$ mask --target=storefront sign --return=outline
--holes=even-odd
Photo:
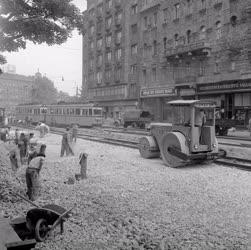
[[[144,88],[140,90],[140,96],[141,98],[154,97],[161,97],[172,96],[176,96],[177,94],[175,88],[165,87],[161,87],[157,88]]]
[[[195,95],[195,89],[191,88],[191,89],[186,88],[188,89],[180,89],[180,96],[191,96]]]
[[[215,92],[219,91],[232,90],[251,89],[251,81],[235,81],[237,82],[225,83],[218,83],[208,84],[198,85],[198,92],[206,92],[211,91]]]

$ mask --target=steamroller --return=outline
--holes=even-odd
[[[148,135],[139,139],[139,150],[142,157],[148,159],[161,157],[166,166],[175,168],[196,163],[201,163],[207,161],[211,161],[220,157],[225,153],[218,149],[218,143],[215,134],[215,110],[216,106],[213,101],[191,100],[175,100],[168,103],[170,110],[170,114],[168,114],[171,120],[171,123],[150,123],[150,131]]]

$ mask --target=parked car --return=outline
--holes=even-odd
[[[129,126],[143,128],[141,129],[146,128],[146,125],[153,121],[154,116],[148,111],[139,109],[135,110],[131,110],[125,111],[125,112],[123,116],[123,125],[126,129]]]

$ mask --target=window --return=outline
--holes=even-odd
[[[205,61],[201,60],[199,62],[199,76],[204,76],[205,74]]]
[[[119,43],[121,42],[122,34],[122,32],[120,31],[116,33],[116,42]]]
[[[178,41],[179,37],[178,34],[175,34],[174,37],[174,45],[177,46],[178,45]]]
[[[230,22],[232,26],[235,26],[237,23],[237,16],[233,16],[230,18]]]
[[[148,53],[146,52],[148,52],[148,48],[147,43],[144,43],[143,50],[143,56],[146,57]]]
[[[147,76],[146,68],[145,70],[144,68],[142,72],[143,76],[143,80],[144,84],[146,84]]]
[[[165,51],[167,48],[167,38],[165,36],[163,39],[163,45]]]
[[[112,8],[112,0],[107,0],[107,4],[108,8]]]
[[[138,29],[137,24],[133,24],[132,26],[131,24],[131,30],[132,34],[133,34],[137,33]]]
[[[190,76],[191,70],[191,63],[190,62],[186,62],[186,75],[189,76]]]
[[[102,66],[103,60],[103,56],[102,55],[98,55],[97,60],[98,66]]]
[[[92,36],[94,33],[95,28],[93,24],[90,28],[90,32]]]
[[[174,5],[174,19],[176,19],[180,18],[180,4],[178,3]]]
[[[147,29],[148,23],[148,19],[146,15],[144,18],[144,28]]]
[[[106,80],[110,80],[111,78],[111,70],[109,69],[110,70],[106,70],[105,73]]]
[[[121,60],[122,52],[121,48],[117,49],[116,48],[115,55],[117,60]]]
[[[186,33],[187,39],[187,43],[190,44],[191,40],[191,30],[188,30]]]
[[[200,27],[200,39],[202,40],[206,38],[206,29],[204,25]]]
[[[216,39],[220,39],[222,35],[222,29],[221,31],[222,26],[221,28],[221,22],[219,21],[217,21],[215,25],[216,27]]]
[[[157,55],[157,42],[158,41],[154,40],[153,45],[153,55]]]
[[[192,14],[192,1],[191,0],[187,0],[187,13],[188,15]]]
[[[98,14],[102,14],[103,8],[102,4],[101,4],[97,6],[97,10]]]
[[[82,116],[88,116],[88,109],[82,109]]]
[[[98,84],[102,83],[102,73],[103,72],[99,71],[97,73],[97,82]]]
[[[163,22],[166,23],[167,23],[168,17],[168,8],[164,8],[166,9],[163,9],[163,20],[164,18]]]
[[[94,60],[92,59],[90,59],[89,64],[90,69],[92,70],[94,67]]]
[[[102,48],[102,44],[103,42],[102,38],[101,38],[97,40],[97,48],[100,49]]]
[[[109,48],[111,45],[111,39],[112,39],[111,35],[107,36],[106,37],[106,44]]]
[[[206,7],[206,0],[201,0],[201,9],[205,9]]]
[[[138,6],[139,5],[136,4],[132,5],[131,10],[131,14],[134,15],[138,13]]]
[[[112,18],[110,17],[106,19],[106,27],[109,28],[111,27],[112,22]]]
[[[75,111],[76,115],[80,115],[81,111],[78,107]]]
[[[131,55],[133,55],[137,54],[137,44],[135,44],[131,46]]]
[[[106,57],[108,62],[111,62],[112,54],[110,51],[106,53]]]
[[[137,72],[137,65],[135,64],[133,65],[131,65],[130,72],[132,74],[136,74]]]
[[[120,12],[116,14],[116,23],[119,24],[121,23],[122,17],[122,12]]]
[[[215,63],[215,73],[219,73],[220,72],[219,69],[219,62],[217,60]]]
[[[152,80],[155,81],[157,80],[157,72],[156,68],[152,68]]]
[[[90,43],[90,49],[94,49],[94,42],[92,40]]]
[[[154,13],[153,18],[154,19],[153,22],[153,26],[156,27],[157,27],[157,13]]]
[[[118,68],[116,68],[115,73],[115,80],[118,81],[121,79],[122,73],[122,68],[120,67]]]
[[[236,69],[236,64],[233,60],[231,63],[231,71],[235,71]]]

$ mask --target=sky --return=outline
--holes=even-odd
[[[61,45],[57,46],[49,46],[45,44],[41,45],[35,45],[29,41],[25,50],[20,50],[17,52],[7,53],[3,53],[6,57],[8,64],[16,66],[16,73],[18,74],[30,76],[34,74],[39,71],[43,75],[45,75],[54,82],[55,87],[59,90],[69,93],[71,95],[75,95],[77,86],[81,88],[82,82],[82,38],[76,30],[70,39],[65,43]],[[73,3],[83,12],[86,8],[86,0],[73,0]]]

